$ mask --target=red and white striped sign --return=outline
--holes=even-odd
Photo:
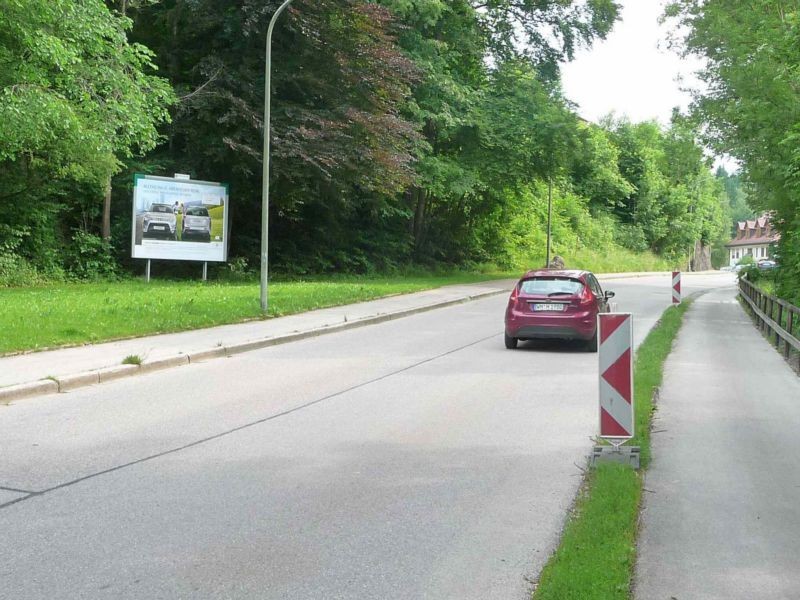
[[[632,315],[628,313],[600,313],[598,317],[599,355],[599,370],[600,438],[623,440],[632,438],[634,433],[633,379],[632,356]]]
[[[681,304],[681,272],[676,271],[672,273],[672,300],[673,304]]]

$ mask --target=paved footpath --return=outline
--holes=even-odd
[[[754,326],[737,301],[734,287],[714,290],[698,299],[689,311],[673,352],[669,357],[653,429],[653,462],[647,476],[634,595],[640,600],[757,599],[800,599],[800,389],[800,380]]]

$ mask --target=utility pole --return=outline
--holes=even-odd
[[[269,206],[270,143],[271,89],[271,46],[273,31],[278,18],[293,0],[286,0],[277,10],[273,16],[268,27],[266,43],[264,129],[263,168],[262,190],[261,249],[260,302],[262,311],[267,313],[268,307],[268,242]]]

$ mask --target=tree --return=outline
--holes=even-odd
[[[75,211],[91,216],[96,215],[96,202],[84,204],[66,196],[69,190],[80,189],[82,193],[100,197],[99,191],[120,166],[120,159],[153,149],[160,137],[156,126],[168,120],[167,107],[173,98],[169,83],[153,74],[152,53],[141,45],[128,43],[124,32],[130,22],[109,12],[101,0],[5,0],[0,15],[0,142],[0,195],[9,209],[3,211],[3,226],[23,233],[18,248],[39,261],[59,243],[53,231],[60,214]]]
[[[605,39],[619,16],[619,4],[613,0],[589,0],[582,2],[571,0],[473,0],[469,3],[475,11],[489,46],[496,59],[524,58],[529,60],[547,80],[555,80],[558,75],[558,64],[573,59],[575,50],[581,45],[588,46],[596,39]]]
[[[675,42],[684,53],[700,55],[707,65],[699,74],[706,84],[704,91],[695,93],[693,112],[705,125],[706,141],[718,151],[736,157],[743,165],[743,178],[748,188],[750,205],[757,210],[772,210],[775,214],[774,222],[781,231],[779,281],[780,292],[790,299],[800,300],[800,152],[797,148],[800,137],[800,90],[796,65],[800,62],[800,8],[795,1],[757,0],[745,3],[732,0],[678,0],[668,5],[667,16],[676,20],[686,35]]]
[[[737,222],[748,220],[753,218],[755,214],[748,204],[748,196],[741,182],[741,178],[737,173],[729,174],[724,167],[719,166],[716,171],[715,176],[723,184],[728,202],[728,206],[731,220],[731,233],[735,232],[733,228]]]
[[[270,245],[276,267],[294,271],[364,268],[366,252],[401,243],[384,224],[403,211],[397,196],[416,176],[411,166],[420,136],[400,111],[418,70],[396,47],[393,15],[383,6],[355,0],[297,0],[275,33],[273,75],[273,153]],[[136,14],[133,37],[157,49],[161,69],[168,74],[180,97],[169,134],[169,145],[151,157],[155,164],[230,183],[234,199],[232,252],[258,257],[260,193],[265,36],[268,22],[279,1],[177,0],[142,7]]]

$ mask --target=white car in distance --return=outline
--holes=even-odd
[[[153,236],[165,236],[175,240],[176,234],[177,220],[172,206],[167,204],[153,203],[144,214],[142,218],[142,233],[144,237]]]
[[[191,206],[186,208],[182,218],[181,237],[182,240],[186,240],[197,237],[198,241],[210,242],[211,236],[211,218],[207,208],[203,206]]]

